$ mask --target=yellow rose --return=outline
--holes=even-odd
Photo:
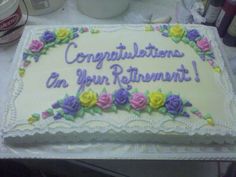
[[[171,37],[182,37],[184,33],[184,29],[181,25],[177,24],[178,25],[174,25],[170,27],[170,31],[169,32]]]
[[[83,92],[79,97],[81,105],[82,105],[86,107],[91,107],[95,105],[97,101],[97,96],[95,92],[91,91],[85,91],[87,92]]]
[[[165,101],[166,98],[164,94],[158,91],[154,92],[149,93],[148,97],[149,99],[149,104],[151,108],[158,108],[164,105]]]
[[[60,28],[60,29],[56,31],[56,35],[58,39],[64,39],[69,35],[70,31],[69,30],[64,28]]]
[[[211,118],[207,119],[208,126],[209,125],[214,126],[215,124],[212,118]]]

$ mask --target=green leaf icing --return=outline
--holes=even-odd
[[[158,109],[159,112],[163,114],[166,114],[167,110],[165,107],[162,107]]]
[[[117,107],[114,105],[112,105],[111,109],[113,110],[111,111],[117,112]]]
[[[93,109],[94,113],[102,114],[102,109],[98,107],[94,107]]]
[[[132,113],[139,117],[141,114],[139,111],[133,110],[132,109]]]
[[[76,118],[71,115],[64,115],[64,118],[69,121],[74,121],[75,119]]]
[[[85,113],[84,109],[82,107],[76,115],[76,117],[83,117]]]

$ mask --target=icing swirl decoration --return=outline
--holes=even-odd
[[[107,112],[116,112],[119,110],[125,110],[138,116],[145,112],[150,114],[156,112],[170,117],[174,119],[178,117],[190,117],[189,111],[190,112],[195,115],[199,118],[206,120],[209,125],[214,125],[214,121],[210,114],[203,115],[198,109],[194,108],[190,109],[193,105],[188,101],[183,99],[180,95],[170,93],[165,93],[160,90],[149,92],[148,90],[144,93],[140,92],[136,89],[129,91],[123,88],[117,90],[113,93],[107,93],[105,89],[99,94],[91,90],[91,89],[78,94],[75,96],[70,96],[66,95],[63,99],[59,100],[52,104],[51,108],[49,108],[45,111],[40,114],[42,115],[36,113],[30,116],[28,120],[29,124],[39,121],[42,116],[43,119],[50,118],[54,118],[54,120],[58,120],[63,118],[69,121],[74,121],[78,118],[83,117],[85,113],[93,114],[101,114]]]

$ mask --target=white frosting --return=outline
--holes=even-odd
[[[84,33],[74,40],[78,44],[78,48],[70,50],[69,56],[76,56],[77,52],[92,53],[100,51],[113,51],[120,42],[127,46],[127,50],[132,51],[132,46],[133,42],[137,42],[142,49],[150,43],[152,43],[160,49],[169,50],[177,49],[186,55],[182,58],[160,58],[156,59],[146,58],[113,62],[104,61],[102,69],[98,70],[95,67],[95,63],[77,63],[69,65],[65,63],[64,57],[67,44],[58,46],[49,50],[46,55],[41,56],[38,63],[32,63],[26,70],[26,75],[22,78],[15,74],[10,91],[9,105],[5,115],[5,122],[4,137],[24,137],[27,135],[39,136],[41,141],[50,141],[51,135],[57,133],[57,136],[52,136],[57,141],[64,141],[64,136],[70,141],[86,140],[125,141],[163,141],[172,143],[181,142],[195,142],[199,143],[220,142],[232,142],[236,134],[235,130],[236,122],[234,116],[235,114],[236,98],[218,46],[212,31],[206,27],[193,25],[185,27],[190,29],[193,28],[197,29],[208,38],[211,42],[217,64],[221,67],[223,72],[220,74],[215,72],[207,62],[203,62],[191,47],[181,42],[176,44],[169,38],[164,37],[158,32],[144,32],[144,25],[116,25],[114,26],[96,26],[95,28],[100,30],[99,34]],[[89,75],[105,75],[109,77],[111,83],[109,86],[99,86],[91,85],[90,88],[99,93],[105,87],[109,93],[119,88],[118,85],[112,84],[112,78],[110,66],[116,63],[122,65],[124,70],[124,75],[126,74],[125,70],[130,66],[134,66],[139,68],[140,73],[165,71],[174,72],[182,63],[189,70],[189,74],[193,79],[189,82],[180,83],[159,81],[155,82],[132,84],[132,86],[143,92],[146,90],[153,91],[160,88],[165,93],[171,91],[190,101],[194,107],[198,108],[203,114],[210,113],[213,118],[216,125],[212,126],[208,125],[206,120],[200,119],[192,114],[190,118],[179,117],[174,120],[169,117],[156,112],[150,115],[144,113],[139,117],[124,111],[120,111],[117,113],[105,113],[93,116],[88,114],[71,122],[63,119],[56,121],[51,117],[45,120],[42,119],[31,126],[27,121],[30,115],[34,113],[40,113],[51,107],[51,104],[58,100],[63,98],[65,94],[71,95],[75,95],[79,86],[76,83],[76,71],[78,68],[87,69]],[[58,26],[43,26],[41,27],[31,27],[30,32],[24,40],[23,45],[19,47],[16,57],[18,57],[20,66],[22,53],[29,45],[32,39],[37,39],[46,29],[53,30],[59,28]],[[52,71],[59,72],[60,78],[68,80],[69,88],[51,89],[46,88],[45,84]],[[196,61],[200,79],[199,83],[194,81],[194,71],[192,65],[192,60]]]

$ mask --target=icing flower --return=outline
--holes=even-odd
[[[75,116],[78,111],[79,111],[80,107],[80,106],[79,102],[75,96],[70,96],[66,98],[65,98],[61,107],[62,108],[64,113],[67,114],[74,116]]]
[[[148,97],[149,99],[149,104],[151,108],[159,108],[164,105],[165,101],[165,97],[166,98],[164,94],[158,91],[154,92],[149,93]]]
[[[173,37],[182,38],[182,37],[184,33],[184,29],[181,25],[177,24],[178,25],[174,25],[170,27],[169,33],[171,37]]]
[[[55,41],[56,37],[54,32],[48,31],[46,31],[42,34],[41,39],[42,41],[46,43],[52,42]]]
[[[39,52],[43,49],[44,45],[43,42],[42,42],[38,40],[32,40],[31,44],[30,44],[29,48],[31,52]]]
[[[79,97],[81,104],[82,105],[86,107],[90,107],[94,106],[97,102],[97,94],[94,92],[90,90],[88,91],[86,91],[82,93]]]
[[[130,99],[130,103],[131,107],[137,110],[141,110],[145,108],[147,104],[147,99],[143,93],[134,93],[131,97]]]
[[[66,38],[66,36],[67,38],[70,32],[69,30],[64,28],[60,28],[60,29],[56,31],[56,34],[57,38],[62,40]]]
[[[207,38],[206,37],[198,41],[197,42],[197,46],[204,52],[208,51],[209,49],[210,51],[210,47],[211,47],[209,42]]]
[[[165,106],[167,110],[167,112],[175,116],[179,115],[182,111],[183,113],[183,108],[184,106],[182,100],[179,95],[171,95],[167,97],[165,104]]]
[[[186,35],[189,40],[192,41],[196,41],[194,40],[200,36],[200,35],[198,31],[199,30],[193,29],[192,30],[188,30],[187,35]]]
[[[107,93],[102,93],[99,97],[97,103],[96,103],[98,107],[102,108],[103,109],[107,109],[111,107],[112,105],[112,95]]]
[[[128,103],[129,101],[129,93],[126,89],[122,88],[118,90],[114,93],[114,103],[117,105],[124,105]]]

